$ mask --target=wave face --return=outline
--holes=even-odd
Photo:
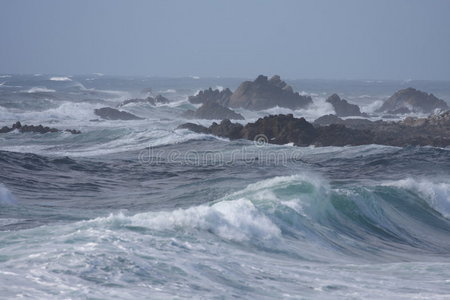
[[[450,249],[450,150],[430,147],[391,147],[372,145],[353,147],[300,147],[273,145],[259,146],[250,141],[231,141],[174,128],[187,121],[181,117],[183,111],[196,108],[186,100],[188,96],[210,86],[236,88],[242,80],[196,78],[172,79],[150,78],[121,78],[94,74],[87,76],[39,75],[16,75],[0,76],[0,127],[17,122],[83,131],[78,135],[63,133],[42,134],[11,132],[0,136],[0,298],[75,299],[83,298],[154,299],[180,298],[187,299],[233,298],[256,299],[406,299],[421,298],[446,299],[450,293],[448,284]],[[271,113],[291,113],[311,119],[333,111],[323,101],[334,92],[369,111],[400,87],[391,82],[363,82],[295,81],[290,83],[299,91],[312,96],[316,104],[307,109],[294,111],[278,108],[260,112],[238,110],[250,121]],[[172,100],[169,104],[153,106],[140,103],[125,105],[122,109],[144,118],[136,121],[102,121],[93,113],[94,109],[106,106],[116,107],[122,100],[160,94]],[[450,94],[447,84],[433,83],[430,89],[444,99]],[[213,121],[189,120],[208,126]],[[416,88],[427,90],[424,82],[417,82]]]
[[[130,214],[122,213],[66,224],[42,226],[21,231],[19,241],[14,231],[1,232],[0,237],[2,256],[1,283],[12,283],[3,287],[3,295],[11,297],[18,294],[47,297],[57,290],[61,297],[106,297],[117,295],[121,298],[151,296],[156,298],[177,297],[215,297],[219,290],[221,295],[246,297],[281,298],[293,295],[304,297],[349,297],[356,292],[363,298],[411,296],[420,291],[426,297],[444,296],[448,291],[436,281],[435,274],[447,279],[450,273],[447,263],[438,262],[440,257],[448,257],[450,220],[432,206],[437,202],[450,200],[438,198],[441,187],[428,182],[427,189],[435,191],[434,197],[404,186],[403,181],[374,186],[335,186],[320,178],[313,178],[309,175],[294,175],[263,180],[213,202],[182,209],[167,211]],[[395,282],[386,282],[382,278],[388,273],[395,277]],[[25,239],[28,247],[17,247]],[[26,290],[17,291],[17,286],[27,286]],[[409,284],[415,279],[419,279],[414,287]]]

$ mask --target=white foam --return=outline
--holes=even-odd
[[[383,100],[376,100],[367,105],[363,106],[361,104],[361,110],[364,112],[368,113],[372,113],[374,112],[382,106],[384,102]]]
[[[68,77],[64,76],[54,76],[56,77],[52,77],[48,80],[55,81],[72,81],[72,79]]]
[[[122,214],[116,215],[112,215],[106,218],[99,218],[86,222],[121,224],[127,226],[138,226],[157,231],[170,230],[180,230],[187,231],[198,230],[210,232],[224,239],[236,241],[261,240],[269,240],[276,239],[281,237],[281,230],[267,217],[254,206],[252,202],[246,199],[240,199],[231,201],[223,201],[210,205],[204,205],[164,212],[154,212],[142,213],[127,217]]]
[[[53,89],[49,89],[45,87],[33,87],[28,90],[24,92],[31,93],[37,93],[41,92],[48,93],[52,93],[56,91]]]

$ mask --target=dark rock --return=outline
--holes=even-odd
[[[418,145],[428,145],[442,147],[450,146],[450,110],[441,114],[422,119],[406,119],[400,122],[370,121],[361,119],[343,120],[344,124],[334,124],[315,127],[303,118],[295,118],[291,115],[273,115],[258,119],[256,122],[243,125],[224,120],[220,124],[214,123],[208,128],[202,126],[196,127],[185,127],[196,131],[208,132],[215,135],[232,139],[246,139],[253,140],[258,135],[262,134],[266,136],[269,143],[280,144],[292,143],[298,146],[306,146],[310,145],[321,146],[333,146],[379,144],[395,146]]]
[[[234,108],[240,107],[252,110],[261,110],[271,108],[276,106],[294,109],[303,108],[312,103],[311,97],[307,96],[302,96],[296,92],[276,75],[269,80],[266,76],[260,75],[253,81],[246,81],[241,84],[236,91],[232,94],[228,103],[228,106]]]
[[[189,110],[184,113],[183,112],[183,116],[187,118],[203,119],[207,119],[211,120],[216,119],[222,120],[225,119],[240,120],[244,120],[244,117],[241,115],[228,108],[224,107],[219,104],[215,102],[206,102],[199,108],[195,111]]]
[[[210,87],[209,89],[201,91],[196,95],[192,96],[189,96],[188,101],[194,104],[202,104],[210,102],[214,102],[219,104],[225,107],[228,106],[229,101],[232,94],[231,90],[227,88],[221,91],[217,89],[213,91]]]
[[[330,115],[325,115],[320,117],[313,122],[314,125],[317,126],[327,126],[333,124],[343,124],[345,123],[344,120],[333,114],[328,114]]]
[[[166,104],[170,103],[170,100],[161,95],[157,95],[155,98],[151,97],[150,96],[144,99],[129,99],[124,101],[117,106],[118,107],[122,107],[129,104],[136,103],[143,103],[155,106],[158,104]]]
[[[312,143],[315,137],[316,133],[314,126],[303,118],[294,118],[292,114],[280,115],[275,116],[273,115],[258,119],[255,123],[249,123],[245,125],[242,131],[242,137],[247,139],[254,140],[257,135],[264,134],[268,139],[270,143],[279,144],[286,144],[292,142],[297,145],[308,145]]]
[[[40,125],[34,126],[36,125],[23,125],[19,122],[17,122],[10,127],[5,126],[0,129],[0,133],[7,133],[12,131],[17,130],[22,133],[27,133],[27,132],[44,134],[47,133],[62,132],[62,130],[45,126]],[[74,130],[68,129],[63,131],[68,132],[74,134],[80,134],[81,132],[77,130]]]
[[[222,120],[220,124],[218,124],[214,122],[209,128],[210,132],[216,136],[225,137],[232,139],[238,139],[242,137],[242,133],[243,125],[242,125],[238,123],[231,123],[231,121],[227,119],[223,120]]]
[[[210,133],[210,130],[208,128],[201,125],[196,124],[192,123],[186,123],[177,127],[177,129],[187,129],[197,133],[206,133],[206,134]]]
[[[81,131],[72,129],[67,129],[64,131],[72,134],[81,134]]]
[[[341,99],[337,94],[333,94],[325,101],[331,104],[332,104],[337,116],[341,117],[354,116],[365,116],[368,114],[361,113],[360,109],[358,105],[348,103],[348,101],[344,99]]]
[[[130,113],[112,108],[108,107],[103,107],[105,108],[96,109],[95,108],[94,113],[104,119],[111,120],[142,120],[143,118],[138,117]]]
[[[424,92],[417,90],[413,88],[409,88],[398,91],[383,103],[382,107],[376,111],[381,112],[385,112],[393,114],[401,114],[413,112],[432,113],[436,109],[440,109],[445,110],[449,109],[449,108],[446,102],[442,100],[437,98],[432,94],[428,94]]]
[[[370,131],[366,130],[361,130],[349,128],[342,124],[333,124],[328,126],[322,127],[317,128],[317,136],[314,142],[314,146],[342,146],[351,145],[353,146],[360,145],[373,144],[373,137]]]

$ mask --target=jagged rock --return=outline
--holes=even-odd
[[[450,111],[439,115],[427,117],[425,121],[414,121],[409,119],[401,122],[389,122],[379,121],[373,122],[366,120],[359,124],[362,119],[354,119],[350,125],[344,124],[337,124],[315,127],[303,118],[295,118],[291,115],[273,115],[262,118],[253,123],[249,123],[244,126],[224,119],[220,124],[214,123],[208,128],[199,125],[188,127],[194,131],[208,133],[232,139],[254,139],[257,135],[262,134],[266,136],[269,143],[280,144],[292,143],[298,146],[306,146],[310,145],[321,146],[333,146],[379,144],[395,146],[418,145],[428,145],[442,147],[450,146]]]
[[[5,126],[0,129],[0,133],[6,133],[10,132],[14,130],[18,130],[19,132],[24,133],[28,132],[46,134],[44,133],[62,132],[62,130],[61,130],[40,125],[34,126],[36,125],[23,125],[19,122],[17,122],[10,127]],[[72,134],[80,134],[81,132],[77,130],[66,129],[65,132],[68,132]]]
[[[103,107],[105,108],[96,109],[95,108],[94,113],[104,119],[109,120],[142,120],[143,118],[138,117],[130,113],[112,108],[108,107]]]
[[[273,115],[258,119],[255,123],[247,123],[241,132],[243,138],[253,140],[258,134],[264,134],[268,139],[270,143],[279,144],[286,144],[292,142],[297,145],[306,146],[312,143],[316,134],[316,130],[312,124],[308,122],[303,118],[294,118],[292,114],[282,115],[273,116]]]
[[[341,117],[354,116],[367,116],[367,114],[363,113],[362,114],[358,105],[348,103],[348,101],[344,99],[341,99],[337,94],[333,94],[325,101],[331,104],[332,104],[337,116]]]
[[[145,103],[150,105],[155,106],[158,104],[166,104],[170,103],[170,100],[161,95],[157,95],[155,98],[151,97],[150,96],[144,99],[129,99],[124,101],[117,106],[118,107],[122,107],[129,104],[134,103]]]
[[[383,103],[383,105],[376,111],[381,112],[386,112],[392,114],[401,114],[413,112],[432,113],[436,109],[441,109],[445,110],[449,109],[449,108],[446,102],[442,100],[437,98],[432,94],[428,94],[424,92],[417,90],[413,88],[409,88],[398,91]]]
[[[244,126],[238,123],[231,123],[231,121],[226,119],[227,120],[222,120],[220,124],[215,123],[215,122],[211,125],[209,129],[210,133],[216,135],[216,136],[225,137],[232,139],[238,139],[242,137],[242,133],[241,132]]]
[[[307,106],[313,102],[310,96],[302,96],[296,92],[276,75],[269,80],[266,76],[260,75],[253,81],[246,81],[241,84],[236,91],[232,94],[228,103],[228,106],[234,108],[242,107],[251,110],[261,110],[271,108],[276,106],[294,109],[302,108]]]
[[[244,120],[244,117],[241,115],[228,108],[224,107],[219,104],[215,102],[206,102],[199,108],[195,111],[189,110],[183,113],[183,116],[187,118],[204,119],[214,120],[215,119],[224,120],[222,119],[240,120]]]
[[[189,96],[188,101],[194,104],[202,104],[210,102],[214,102],[219,104],[225,107],[228,106],[229,101],[232,94],[231,90],[227,88],[221,91],[217,89],[213,91],[210,87],[209,89],[202,91],[200,91],[197,95],[191,96]]]

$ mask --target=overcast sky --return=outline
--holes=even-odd
[[[193,1],[81,0],[71,1],[49,0],[0,0],[0,73],[37,73],[84,74],[97,72],[114,75],[188,76],[254,77],[258,74],[279,74],[285,78],[374,79],[427,79],[450,80],[450,1],[426,0],[387,0],[273,1],[255,0],[217,1],[213,0]]]

